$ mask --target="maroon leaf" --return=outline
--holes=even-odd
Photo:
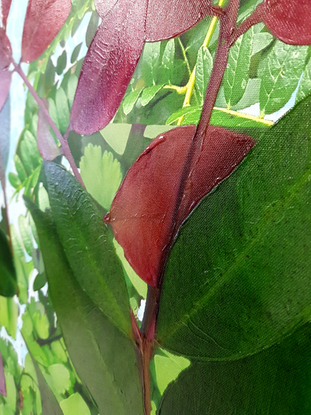
[[[60,150],[55,141],[50,131],[50,126],[45,116],[41,110],[39,110],[38,122],[37,137],[37,141],[38,147],[40,154],[44,160],[50,161],[54,160],[57,156],[61,154]],[[45,99],[45,105],[48,109],[48,103]]]
[[[86,56],[83,64],[71,113],[71,123],[73,130],[80,134],[90,134],[103,128],[111,120],[120,104],[138,61],[143,47],[144,25],[146,10],[146,0],[141,1],[131,0],[120,0],[103,20],[97,31]]]
[[[150,285],[157,286],[166,258],[166,248],[170,246],[180,227],[191,211],[208,192],[223,179],[227,177],[253,146],[255,142],[250,137],[232,132],[219,127],[209,126],[199,153],[193,157],[181,199],[180,190],[188,155],[195,132],[195,126],[186,126],[177,128],[157,137],[145,150],[129,170],[112,204],[110,212],[105,216],[104,221],[111,224],[117,241],[122,245],[126,257],[131,265],[140,277]]]
[[[11,80],[12,73],[8,70],[3,70],[1,71],[0,72],[0,113],[1,111],[3,106],[6,101],[7,98],[10,90]]]
[[[146,24],[146,41],[157,41],[167,39],[179,35],[189,29],[197,23],[203,18],[208,15],[222,15],[222,9],[211,5],[211,0],[190,0],[186,2],[183,0],[149,0]]]
[[[47,48],[57,34],[65,22],[71,10],[71,0],[29,0],[26,15],[23,32],[22,45],[22,61],[27,62],[31,62],[37,59]]]
[[[286,43],[296,45],[307,45],[311,44],[311,0],[265,0],[265,7],[263,15],[263,20],[265,24],[274,36]]]
[[[7,24],[7,20],[11,5],[12,0],[1,0],[2,10],[2,24],[5,30]]]
[[[10,64],[12,60],[12,51],[10,42],[3,28],[0,28],[0,71],[7,68]]]
[[[7,396],[6,389],[5,377],[4,372],[3,361],[1,353],[0,354],[0,392],[3,396]]]

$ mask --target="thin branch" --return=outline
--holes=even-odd
[[[62,154],[66,157],[70,165],[75,176],[80,183],[84,187],[83,181],[81,177],[80,173],[75,163],[71,152],[68,143],[67,139],[70,131],[71,131],[71,127],[69,126],[64,137],[63,137],[49,113],[43,102],[40,98],[35,90],[29,81],[27,77],[19,65],[12,61],[16,72],[20,75],[26,85],[36,101],[38,105],[45,117],[52,129],[59,141],[60,141],[61,145]]]
[[[237,39],[254,25],[259,23],[263,21],[263,17],[265,10],[265,5],[266,4],[262,3],[257,6],[257,7],[253,13],[238,26],[235,28],[231,36],[230,42],[229,43],[230,47],[234,44]]]

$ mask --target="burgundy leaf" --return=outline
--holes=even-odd
[[[307,45],[311,44],[311,0],[265,0],[265,7],[263,15],[263,20],[265,24],[274,36],[275,36],[287,44],[300,45]]]
[[[39,151],[41,155],[44,160],[50,161],[54,160],[57,156],[61,154],[60,150],[55,141],[50,131],[50,126],[46,118],[41,110],[39,110],[38,122],[37,137],[37,142]],[[45,105],[48,109],[48,104],[46,100]]]
[[[1,71],[0,72],[0,113],[1,111],[3,106],[6,101],[7,98],[10,90],[11,80],[12,73],[8,70],[3,70]]]
[[[96,33],[88,51],[83,64],[71,113],[71,123],[73,130],[80,134],[90,134],[103,128],[110,122],[120,104],[136,66],[143,47],[144,25],[146,10],[146,0],[119,0],[108,15],[104,18]]]
[[[104,221],[109,222],[113,229],[117,241],[122,245],[126,257],[131,265],[140,277],[150,285],[157,286],[165,262],[166,248],[170,246],[180,227],[191,211],[208,192],[223,179],[227,177],[253,146],[255,142],[250,137],[232,132],[219,127],[209,126],[199,153],[194,155],[181,199],[180,191],[184,170],[192,141],[196,130],[195,126],[186,126],[177,128],[157,137],[145,150],[129,170],[112,204],[110,212],[105,216]]]
[[[94,0],[96,9],[100,17],[103,19],[107,14],[113,7],[117,2],[119,0]]]
[[[12,51],[10,42],[3,28],[0,28],[0,71],[7,68],[10,64],[12,60]]]
[[[6,389],[5,377],[4,372],[3,361],[2,356],[0,351],[0,392],[3,396],[7,396]]]
[[[22,45],[22,61],[27,62],[31,62],[37,59],[47,48],[64,24],[71,10],[71,0],[29,0],[26,15],[23,32]]]
[[[211,0],[189,0],[186,2],[183,0],[149,0],[146,24],[146,41],[157,41],[167,39],[178,35],[189,29],[197,23],[203,18],[208,15],[222,15],[222,9],[211,5]]]
[[[1,0],[2,10],[2,24],[4,28],[6,28],[8,15],[10,10],[12,0]]]

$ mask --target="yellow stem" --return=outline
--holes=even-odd
[[[263,119],[261,116],[259,117],[253,115],[247,114],[240,112],[235,111],[226,109],[224,108],[214,107],[214,111],[215,110],[221,111],[230,115],[231,115],[245,119],[252,120],[267,126],[272,126],[273,124],[273,122],[269,120]]]
[[[186,93],[183,104],[183,108],[189,106],[195,83],[195,78],[196,64],[193,69],[188,82],[186,86]],[[214,16],[216,17],[213,17],[202,46],[207,47],[208,47],[209,44],[211,40],[213,34],[215,30],[218,19],[218,17]],[[226,0],[219,0],[219,1],[218,5],[221,7],[225,4]],[[181,124],[183,120],[184,116],[181,116],[178,120],[177,125],[181,125]]]

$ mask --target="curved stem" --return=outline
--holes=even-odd
[[[262,3],[258,5],[254,12],[238,26],[235,28],[231,36],[230,42],[229,43],[230,47],[234,44],[237,39],[254,25],[259,23],[263,21],[263,16],[265,12],[265,5],[266,4]]]
[[[43,102],[40,98],[35,90],[29,81],[27,77],[19,65],[12,61],[16,72],[20,75],[32,95],[36,101],[39,107],[52,129],[61,144],[62,153],[67,159],[75,176],[84,188],[84,185],[79,171],[75,163],[71,152],[68,143],[67,139],[70,131],[71,131],[71,127],[69,126],[64,137],[63,137],[49,113]]]

